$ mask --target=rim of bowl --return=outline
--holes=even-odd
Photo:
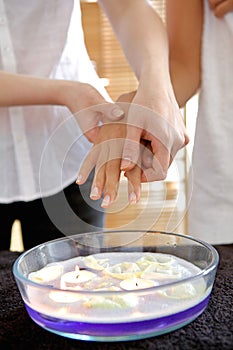
[[[98,295],[116,294],[137,293],[137,294],[159,290],[196,280],[207,275],[212,271],[217,268],[219,261],[219,255],[216,249],[210,244],[206,242],[194,237],[190,235],[186,235],[178,233],[169,232],[156,230],[128,230],[105,230],[82,233],[70,236],[66,236],[49,241],[38,245],[22,253],[14,262],[12,270],[16,280],[20,280],[24,283],[37,287],[41,289],[57,291],[77,294]],[[18,271],[18,266],[23,258],[27,255],[32,251],[36,249],[49,243],[71,239],[74,237],[82,235],[88,235],[106,233],[108,232],[111,233],[123,233],[121,232],[131,233],[135,232],[147,234],[148,233],[158,233],[164,235],[176,236],[187,239],[189,241],[193,241],[198,243],[202,245],[208,249],[212,254],[212,259],[210,264],[205,268],[201,271],[196,274],[179,280],[166,283],[153,287],[135,290],[106,291],[104,290],[99,291],[97,290],[94,291],[90,290],[74,290],[52,287],[48,285],[44,285],[30,280]]]

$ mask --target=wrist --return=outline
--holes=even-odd
[[[71,82],[64,80],[51,80],[49,86],[49,88],[48,95],[52,105],[58,105],[67,106],[69,97],[72,89],[72,85]]]

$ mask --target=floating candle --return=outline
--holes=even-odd
[[[120,284],[120,287],[125,290],[134,290],[150,288],[156,286],[154,285],[158,285],[152,280],[148,280],[139,278],[136,278],[132,279],[127,279],[123,280]]]
[[[62,289],[71,288],[79,288],[79,286],[80,284],[88,281],[96,277],[97,275],[94,273],[90,271],[86,270],[78,270],[74,271],[68,272],[62,275],[61,278],[60,285]]]
[[[60,263],[63,267],[63,274],[59,275],[57,279],[47,284],[51,287],[45,289],[43,296],[33,288],[29,289],[28,297],[30,303],[37,312],[56,318],[80,322],[101,323],[129,322],[129,317],[132,322],[164,316],[191,307],[202,298],[205,292],[206,285],[204,280],[190,283],[183,283],[175,286],[170,283],[172,279],[187,278],[191,275],[199,273],[199,268],[175,257],[166,256],[156,253],[144,254],[143,252],[123,253],[98,253],[87,257],[80,256]],[[107,266],[103,269],[99,266]],[[160,285],[164,285],[161,290]]]

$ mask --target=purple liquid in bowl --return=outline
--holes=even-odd
[[[201,314],[205,309],[207,307],[210,296],[209,296],[196,305],[183,311],[170,315],[154,319],[133,322],[113,323],[95,323],[72,321],[51,317],[38,312],[33,309],[26,304],[25,305],[28,313],[33,320],[39,325],[47,330],[58,334],[64,336],[76,339],[83,339],[104,341],[119,340],[129,340],[145,338],[166,333],[179,328],[191,322]]]

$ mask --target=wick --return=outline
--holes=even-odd
[[[138,283],[136,281],[136,287],[138,287]]]
[[[79,275],[78,276],[77,274],[76,279],[78,279]]]

